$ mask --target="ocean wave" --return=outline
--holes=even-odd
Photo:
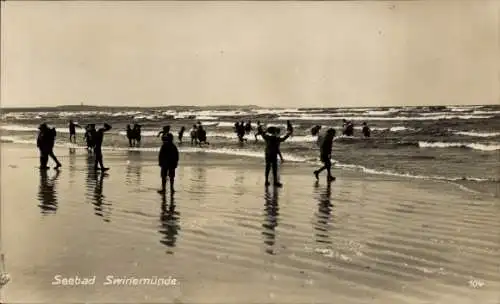
[[[0,130],[12,131],[23,132],[38,132],[38,126],[34,126],[14,125],[2,125],[4,126],[0,126]],[[69,128],[67,127],[56,127],[57,134],[58,133],[68,133],[69,135]],[[81,128],[76,128],[76,133],[84,134],[85,130]]]
[[[430,176],[423,175],[419,175],[408,173],[400,173],[388,170],[381,170],[371,169],[360,165],[348,164],[337,163],[336,162],[334,166],[342,168],[351,169],[364,172],[369,174],[390,176],[408,178],[430,180],[438,180],[452,182],[462,181],[479,182],[493,182],[497,183],[500,182],[500,179],[485,178],[469,177],[465,176],[459,177],[454,177],[438,176],[434,175]]]
[[[459,131],[449,130],[455,134],[460,135],[474,137],[493,137],[500,136],[500,132],[486,132],[468,131]]]
[[[443,142],[431,142],[419,141],[418,146],[422,148],[467,148],[475,150],[486,151],[493,151],[500,150],[500,144],[496,143],[492,144],[470,143],[465,143]]]
[[[334,115],[324,116],[304,115],[302,116],[281,116],[276,119],[279,120],[339,120],[344,119],[348,120],[371,121],[414,121],[435,120],[439,120],[444,119],[448,120],[453,119],[461,119],[465,120],[474,119],[488,119],[494,117],[494,116],[465,115],[450,115],[428,116],[416,116],[410,117],[406,116],[388,117],[359,116],[332,116]]]

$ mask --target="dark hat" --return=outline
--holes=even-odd
[[[46,123],[41,123],[43,124],[40,124],[38,128],[40,130],[45,129],[49,128],[48,127]]]

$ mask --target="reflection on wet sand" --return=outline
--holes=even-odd
[[[245,191],[244,177],[245,177],[244,171],[241,169],[237,169],[235,173],[234,185],[235,189],[235,194],[236,198],[238,198],[244,195]]]
[[[160,221],[161,225],[159,233],[165,236],[159,242],[168,247],[167,252],[169,255],[174,253],[173,249],[176,245],[179,230],[180,230],[179,220],[180,218],[180,213],[175,210],[176,206],[175,204],[174,195],[170,193],[170,204],[167,203],[166,195],[162,194]]]
[[[107,173],[98,172],[91,174],[92,179],[90,182],[94,184],[93,202],[95,213],[95,215],[102,217],[105,222],[110,222],[110,214],[111,212],[110,203],[105,200],[105,196],[103,194],[103,184],[104,178],[108,176]]]
[[[264,237],[264,243],[266,246],[265,252],[272,255],[275,254],[276,231],[275,230],[278,225],[279,207],[278,201],[279,199],[279,189],[274,187],[272,195],[266,187],[264,198],[265,196],[264,215],[264,223],[261,225],[264,229],[262,233]]]
[[[69,148],[69,184],[72,186],[75,182],[76,161],[76,152],[75,148]]]
[[[325,190],[320,191],[318,182],[315,185],[316,190],[319,192],[318,203],[318,209],[316,213],[316,224],[314,228],[315,230],[316,242],[326,244],[332,244],[330,237],[331,222],[332,218],[331,215],[333,206],[331,202],[331,183],[327,183]]]
[[[126,184],[130,185],[134,185],[138,187],[142,182],[141,174],[142,174],[141,151],[128,151],[127,153],[127,157],[126,180]]]
[[[61,171],[57,170],[54,176],[49,179],[47,170],[40,170],[40,182],[39,186],[38,199],[40,203],[38,206],[40,207],[42,215],[55,214],[57,210],[58,206],[56,189],[55,189],[60,172]]]

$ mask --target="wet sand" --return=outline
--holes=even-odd
[[[336,170],[337,181],[327,188],[324,178],[317,185],[312,175],[313,168],[303,164],[285,163],[281,171],[284,188],[265,191],[262,159],[204,154],[182,154],[176,182],[177,193],[163,197],[156,192],[159,186],[159,172],[155,153],[132,151],[104,151],[105,164],[112,169],[105,175],[92,173],[85,150],[56,149],[63,166],[59,173],[51,169],[45,176],[38,171],[38,152],[29,146],[2,143],[1,156],[2,249],[5,253],[6,267],[12,279],[1,291],[3,302],[94,302],[252,303],[500,303],[500,205],[498,199],[461,191],[454,185],[432,181],[397,179]],[[176,279],[176,286],[123,286],[103,285],[109,275],[117,277],[151,278],[155,276]],[[51,286],[55,275],[66,277],[96,276],[96,284],[88,286]]]

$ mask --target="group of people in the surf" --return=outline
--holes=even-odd
[[[348,121],[345,119],[343,119],[343,133],[341,133],[345,136],[353,136],[354,134],[354,124],[352,121]],[[363,126],[362,129],[363,136],[368,138],[369,137],[371,136],[371,131],[366,122],[363,122],[362,125]]]
[[[132,128],[129,123],[126,128],[126,135],[129,142],[129,146],[132,147],[136,147],[140,146],[141,140],[141,131],[142,125],[135,123]]]
[[[199,145],[200,147],[203,145],[209,145],[209,143],[207,140],[207,133],[199,120],[197,123],[193,125],[190,131],[191,143],[191,145]],[[181,129],[184,133],[183,127]]]
[[[269,176],[272,170],[273,183],[274,187],[282,187],[278,172],[278,156],[283,161],[280,149],[281,143],[287,140],[294,133],[294,128],[291,122],[287,121],[286,135],[282,136],[280,127],[271,126],[266,129],[258,120],[255,135],[255,140],[259,135],[265,142],[265,186],[271,185]],[[179,162],[179,152],[175,144],[170,125],[165,125],[156,137],[161,137],[162,143],[158,157],[158,164],[160,168],[161,184],[162,186],[158,193],[166,193],[167,178],[170,182],[170,192],[174,193],[175,172]],[[331,160],[333,143],[336,133],[335,129],[329,127],[324,134],[320,134],[321,126],[317,125],[311,129],[311,134],[318,137],[320,160],[324,165],[312,173],[319,180],[319,174],[325,170],[327,171],[327,183],[336,180],[331,171],[332,164]],[[88,151],[94,155],[95,161],[94,169],[105,171],[110,170],[103,165],[102,148],[104,133],[112,128],[110,124],[104,123],[102,128],[96,129],[95,124],[88,124],[85,128],[85,137]],[[56,164],[56,170],[62,166],[54,154],[53,149],[55,143],[56,133],[55,128],[49,128],[44,122],[39,128],[37,143],[40,153],[40,169],[48,169],[47,163],[50,156]],[[192,145],[198,145],[209,144],[207,140],[206,131],[200,122],[194,124],[190,132]],[[141,136],[141,127],[138,123],[132,128],[127,125],[127,135],[130,146],[136,146],[140,144]],[[235,130],[241,143],[245,142],[244,135],[249,134],[253,130],[251,122],[235,122]],[[354,124],[343,119],[343,134],[347,136],[353,136]],[[76,142],[75,136],[77,124],[70,120],[69,128],[70,132],[70,139],[72,143]],[[370,131],[366,123],[363,123],[363,133],[366,137],[370,137]],[[179,143],[182,143],[185,128],[181,127],[178,133]]]
[[[55,143],[57,133],[54,127],[50,128],[46,123],[42,123],[39,127],[39,132],[37,138],[37,144],[40,154],[40,168],[45,170],[49,168],[48,164],[49,156],[56,164],[55,169],[59,169],[62,165],[55,155],[53,150]],[[88,124],[85,128],[85,132],[84,136],[86,141],[88,152],[94,155],[95,161],[94,169],[99,169],[103,171],[110,170],[103,165],[103,159],[102,148],[104,133],[112,128],[109,124],[105,123],[102,128],[96,129],[95,124]],[[70,135],[69,139],[71,143],[76,143],[76,127],[82,128],[71,120],[69,124]]]

